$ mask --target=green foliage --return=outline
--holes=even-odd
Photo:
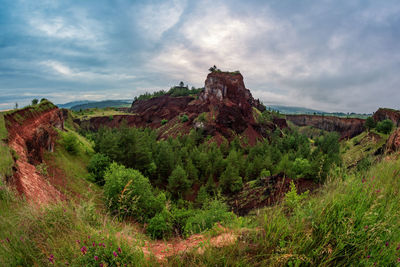
[[[236,217],[232,212],[228,212],[228,208],[225,204],[218,200],[213,200],[202,207],[205,207],[201,210],[197,210],[194,216],[188,218],[185,225],[184,229],[184,233],[186,236],[192,234],[201,232],[207,229],[211,229],[214,225],[214,224],[218,222],[223,223],[227,223],[232,221]]]
[[[161,121],[161,125],[164,125],[169,122],[168,121],[167,119],[162,119]]]
[[[148,225],[146,231],[153,239],[158,239],[167,238],[171,236],[173,231],[173,218],[171,213],[165,209],[164,210],[156,215],[150,220]]]
[[[70,132],[63,134],[63,138],[62,142],[65,149],[65,150],[69,152],[70,154],[75,155],[78,153],[79,146],[79,142],[78,139],[74,133]]]
[[[308,197],[309,191],[303,192],[305,193],[299,194],[297,192],[296,187],[293,181],[291,181],[290,186],[290,191],[287,192],[285,196],[284,203],[285,206],[291,211],[292,211],[300,206],[301,202],[302,201]]]
[[[364,124],[367,130],[368,130],[372,129],[376,127],[376,123],[374,119],[372,117],[368,117],[365,122],[365,124]]]
[[[184,114],[180,117],[180,121],[183,123],[188,121],[189,119],[187,115],[185,114]]]
[[[391,132],[394,125],[392,121],[388,119],[381,121],[377,123],[376,128],[377,131],[385,134],[389,134]]]
[[[100,185],[104,185],[104,173],[111,163],[111,161],[108,156],[104,155],[100,153],[95,153],[92,157],[87,167],[88,171],[90,172],[95,183],[99,184]]]
[[[105,173],[104,180],[105,178],[104,193],[110,209],[113,213],[117,213],[121,216],[133,216],[137,220],[141,222],[147,222],[156,214],[162,210],[165,200],[165,196],[161,194],[157,196],[154,192],[149,180],[136,170],[130,169],[116,163],[112,163],[109,168]]]
[[[178,165],[172,172],[168,179],[168,188],[173,195],[178,196],[183,196],[185,192],[189,189],[191,185],[191,181],[189,179],[188,181],[188,176],[185,170],[179,165]]]
[[[48,167],[46,163],[42,163],[38,165],[36,165],[36,169],[38,172],[44,176],[47,176],[48,174]]]
[[[32,100],[32,105],[37,105],[39,102],[40,101],[36,98]]]

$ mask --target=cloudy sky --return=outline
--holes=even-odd
[[[46,97],[58,104],[74,100],[129,99],[143,92],[166,89],[183,81],[191,86],[202,87],[210,66],[216,65],[223,70],[240,70],[244,77],[246,87],[266,104],[276,104],[306,107],[331,111],[373,112],[379,107],[388,107],[400,109],[400,2],[396,0],[375,1],[361,0],[328,1],[322,0],[286,1],[282,0],[260,1],[250,0],[176,1],[80,0],[2,0],[0,11],[0,109],[12,107],[17,102],[21,105],[27,104],[32,98]]]

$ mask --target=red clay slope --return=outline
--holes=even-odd
[[[28,201],[39,204],[46,204],[63,198],[62,194],[42,175],[36,169],[35,165],[42,163],[43,150],[53,150],[57,134],[54,128],[63,129],[63,121],[62,112],[56,108],[52,108],[42,112],[31,112],[32,109],[24,109],[5,116],[8,133],[8,145],[15,151],[18,156],[16,162],[16,168],[13,179],[19,193],[25,196]]]

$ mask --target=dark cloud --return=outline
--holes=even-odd
[[[399,90],[400,52],[398,46],[400,39],[400,4],[396,1],[327,1],[283,1],[279,0],[221,1],[139,1],[117,0],[80,1],[48,0],[41,1],[5,0],[0,11],[0,109],[12,106],[15,102],[26,103],[33,97],[48,97],[58,103],[79,99],[130,98],[147,90],[156,90],[169,87],[181,80],[196,86],[203,86],[208,67],[215,64],[221,68],[232,70],[239,69],[244,74],[246,86],[266,103],[287,104],[334,111],[372,112],[381,106],[399,108],[400,95]]]

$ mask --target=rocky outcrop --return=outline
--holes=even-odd
[[[218,140],[225,138],[229,140],[238,134],[246,136],[248,140],[249,144],[253,144],[259,139],[266,135],[266,131],[273,130],[277,127],[272,122],[267,125],[262,125],[255,121],[253,109],[255,108],[262,111],[266,108],[257,100],[255,100],[248,89],[244,86],[243,77],[240,73],[235,73],[215,71],[208,74],[205,83],[205,89],[196,96],[172,97],[168,95],[157,97],[148,100],[134,101],[129,111],[133,115],[120,115],[109,117],[97,117],[82,121],[75,121],[85,128],[91,130],[95,130],[102,126],[117,127],[124,122],[129,126],[149,127],[159,130],[159,138],[165,138],[169,136],[176,136],[180,134],[187,134],[194,128],[203,130],[204,134],[213,136],[218,138]],[[198,119],[202,114],[203,120]],[[281,121],[280,125],[285,125]]]
[[[271,206],[282,201],[286,194],[290,189],[290,183],[293,181],[299,194],[308,190],[312,191],[318,188],[318,185],[310,180],[302,178],[296,179],[287,178],[283,173],[259,179],[256,183],[252,182],[246,183],[240,192],[232,196],[228,200],[228,204],[236,214],[243,216],[247,214],[252,210],[269,206]]]
[[[400,150],[400,127],[399,127],[391,134],[386,144],[386,152],[389,153],[395,152]]]
[[[55,107],[50,106],[47,108],[42,104],[36,108],[28,108],[8,114],[5,117],[8,133],[8,146],[13,149],[17,155],[13,182],[16,186],[19,193],[24,195],[30,201],[40,204],[49,203],[62,198],[62,194],[53,186],[49,182],[42,174],[38,172],[35,166],[42,163],[44,150],[53,151],[57,136],[57,132],[55,129],[64,130],[64,121],[63,112]]]
[[[377,122],[387,119],[391,120],[397,128],[398,127],[400,126],[400,111],[398,110],[391,109],[385,108],[379,108],[373,115],[373,119]]]
[[[291,122],[298,126],[311,126],[323,130],[331,132],[335,131],[340,134],[341,139],[351,138],[359,134],[365,130],[364,126],[365,120],[356,118],[342,118],[330,116],[312,115],[286,115],[286,119]]]

